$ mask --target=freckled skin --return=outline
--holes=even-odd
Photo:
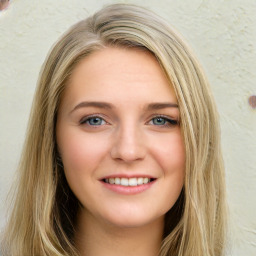
[[[147,106],[151,103],[160,103],[165,102],[178,104],[174,91],[155,58],[149,53],[133,49],[107,48],[96,52],[82,60],[74,70],[61,102],[57,123],[57,142],[64,166],[65,174],[70,187],[83,206],[80,215],[83,220],[92,216],[97,222],[108,223],[117,227],[137,227],[151,225],[157,221],[163,225],[164,214],[173,206],[179,195],[183,185],[185,162],[185,152],[179,124],[156,125],[152,120],[156,115],[165,116],[174,120],[179,120],[179,111],[176,107],[148,110]],[[137,175],[149,175],[157,179],[149,189],[134,195],[123,195],[107,189],[101,181],[105,176],[118,174]],[[103,108],[95,106],[87,106],[74,109],[80,102],[92,102],[111,103],[111,108]],[[91,125],[88,120],[91,115],[100,117],[102,121],[99,125]]]

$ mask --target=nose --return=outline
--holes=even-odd
[[[111,156],[113,159],[122,161],[128,163],[135,161],[144,159],[144,158],[146,154],[146,149],[145,140],[143,140],[143,135],[139,128],[135,125],[132,127],[128,127],[120,128],[115,135],[115,139],[111,150]]]

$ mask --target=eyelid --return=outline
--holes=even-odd
[[[89,115],[84,116],[80,119],[79,123],[82,124],[84,124],[88,119],[93,118],[100,118],[106,122],[107,125],[109,122],[107,122],[105,117],[101,114],[91,114]]]
[[[149,121],[147,123],[151,122],[154,118],[162,118],[164,119],[169,123],[164,125],[158,125],[161,126],[166,126],[171,125],[169,126],[175,125],[179,125],[179,119],[174,118],[167,115],[159,114],[155,114],[151,116]]]
[[[159,114],[152,114],[149,119],[146,123],[147,124],[148,124],[155,118],[162,118],[164,119],[169,123],[161,126],[163,126],[174,125],[178,125],[179,123],[179,119],[174,118],[167,115]],[[97,118],[97,117],[102,119],[106,124],[110,124],[106,119],[106,117],[104,115],[97,113],[93,114],[92,114],[84,116],[80,119],[79,124],[85,124],[86,121],[91,118]],[[162,125],[158,125],[160,126]]]

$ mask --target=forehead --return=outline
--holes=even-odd
[[[129,100],[137,100],[147,99],[151,100],[159,98],[163,101],[172,101],[176,102],[176,99],[174,91],[164,72],[156,59],[150,52],[138,49],[130,49],[125,48],[109,47],[95,52],[83,59],[75,68],[71,76],[64,94],[64,100],[78,100],[78,98],[84,97],[88,100],[96,100],[113,101],[118,98],[122,101]]]

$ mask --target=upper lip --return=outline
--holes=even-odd
[[[128,178],[126,179],[133,178],[142,178],[140,177],[146,178],[155,179],[157,178],[151,175],[145,174],[112,174],[110,175],[105,176],[101,178],[100,179],[100,180],[112,178]]]

